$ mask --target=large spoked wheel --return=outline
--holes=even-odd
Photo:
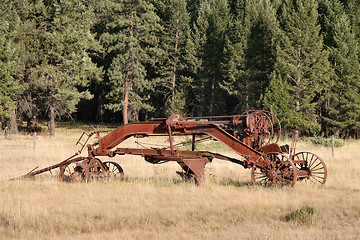
[[[252,181],[254,185],[260,185],[268,187],[269,186],[280,186],[289,185],[292,187],[295,185],[298,178],[298,174],[297,169],[293,161],[286,156],[282,154],[278,153],[266,153],[257,160],[252,168],[251,175]]]
[[[323,160],[316,155],[310,152],[298,152],[294,157],[294,162],[300,174],[299,180],[302,180],[317,184],[323,184],[326,182],[327,176],[327,169],[325,164]]]
[[[109,179],[115,179],[113,180],[123,181],[124,179],[124,172],[122,168],[118,163],[109,161],[110,162],[105,162],[103,163],[107,169],[107,175]]]
[[[267,145],[271,143],[276,143],[279,141],[281,134],[281,127],[280,122],[276,116],[272,112],[255,110],[249,110],[241,115],[247,115],[246,122],[247,127],[251,129],[252,133],[251,136],[251,140],[253,143],[255,148],[260,148]]]

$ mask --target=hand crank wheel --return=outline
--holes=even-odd
[[[266,153],[259,158],[255,163],[252,168],[251,175],[252,181],[254,185],[262,185],[267,187],[270,186],[278,186],[289,185],[292,187],[294,186],[298,178],[298,173],[295,165],[291,159],[284,155],[279,153]]]

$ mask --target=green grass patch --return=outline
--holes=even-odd
[[[285,216],[285,220],[290,222],[294,222],[300,224],[310,225],[314,223],[315,221],[316,216],[318,215],[318,211],[312,206],[305,205],[299,209],[296,210],[289,213]]]

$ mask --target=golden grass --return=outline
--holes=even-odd
[[[324,159],[328,167],[328,181],[323,187],[304,183],[297,183],[295,187],[273,188],[254,187],[250,183],[250,170],[229,162],[215,160],[206,166],[206,181],[199,186],[182,182],[175,172],[181,168],[175,163],[168,163],[161,165],[153,165],[136,156],[118,156],[114,159],[123,166],[127,179],[123,182],[66,183],[57,181],[56,171],[40,175],[33,181],[6,181],[10,178],[20,176],[38,165],[42,168],[59,162],[71,155],[79,149],[74,144],[81,133],[81,130],[57,129],[57,137],[39,136],[36,149],[33,153],[33,137],[23,135],[13,136],[9,141],[1,135],[0,156],[0,239],[182,239],[360,239],[360,141],[347,141],[344,147],[335,150],[335,158],[331,154],[331,149],[300,142],[297,151],[312,151]],[[285,216],[305,206],[313,207],[317,213],[309,223],[287,220]],[[167,144],[163,138],[148,139],[139,139],[142,144],[152,141],[158,144]],[[224,154],[235,156],[235,154],[223,148],[219,148]],[[135,146],[134,139],[129,139],[124,145]]]

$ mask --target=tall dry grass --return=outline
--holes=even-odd
[[[58,181],[56,172],[39,175],[35,181],[6,181],[10,178],[19,176],[29,171],[36,166],[44,167],[57,163],[71,155],[79,149],[74,144],[81,133],[81,130],[57,129],[57,137],[38,136],[36,152],[33,151],[33,137],[25,135],[17,135],[8,140],[0,135],[0,239],[128,239],[314,239],[360,239],[360,141],[347,141],[344,147],[336,149],[334,158],[329,148],[316,146],[301,142],[298,145],[298,151],[311,151],[321,156],[328,166],[328,181],[323,187],[304,183],[297,183],[295,187],[273,188],[254,187],[250,183],[250,171],[230,162],[215,160],[206,167],[206,181],[199,186],[189,183],[185,183],[174,173],[181,168],[173,162],[154,166],[135,156],[118,156],[114,159],[123,166],[126,176],[125,182],[115,182],[67,183]],[[167,144],[166,139],[158,138],[152,139],[140,139],[140,144]],[[216,145],[209,145],[218,151],[235,157],[234,153]],[[304,217],[301,209],[315,209],[314,213]],[[124,145],[128,146],[137,146],[133,139],[129,139]]]

